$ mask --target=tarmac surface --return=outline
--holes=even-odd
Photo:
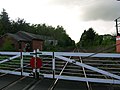
[[[46,78],[37,80],[31,77],[22,77],[20,76],[7,74],[7,75],[0,76],[0,90],[51,90],[51,85],[54,83],[55,79],[48,79]],[[86,83],[86,82],[71,81],[63,80],[58,80],[57,84],[55,86],[52,90],[88,90]],[[91,89],[89,90],[120,90],[120,85],[101,84],[91,83],[90,82],[90,87]]]

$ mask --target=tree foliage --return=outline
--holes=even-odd
[[[58,25],[56,28],[45,24],[46,23],[42,24],[32,24],[28,23],[23,19],[18,18],[17,21],[11,20],[10,22],[8,14],[4,8],[0,15],[0,36],[4,35],[6,33],[15,33],[19,31],[24,31],[36,34],[48,36],[52,37],[57,40],[58,40],[58,45],[53,47],[52,45],[51,48],[57,48],[53,50],[58,50],[56,49],[60,48],[60,50],[64,49],[68,47],[74,47],[75,45],[74,39],[73,41],[66,32],[63,27]],[[46,49],[47,51],[47,48]]]
[[[4,34],[11,31],[11,24],[9,19],[8,14],[4,8],[0,15],[0,35]]]
[[[96,36],[96,32],[91,28],[90,28],[86,31],[85,29],[84,31],[82,35],[81,34],[80,44],[82,47],[86,47],[91,46],[94,44],[95,36]]]
[[[84,31],[81,36],[80,41],[76,44],[81,48],[82,48],[93,51],[98,50],[99,50],[110,47],[111,46],[114,44],[115,44],[115,36],[113,36],[109,34],[101,35],[99,35],[95,32],[96,31],[91,28],[87,29],[89,30],[84,30]],[[114,50],[116,49],[114,48],[113,48]]]
[[[14,51],[15,49],[15,48],[12,44],[12,42],[10,38],[8,36],[5,40],[2,48],[0,48],[0,50],[5,51]]]

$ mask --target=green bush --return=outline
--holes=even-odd
[[[0,50],[3,51],[14,51],[15,49],[13,45],[12,46],[12,41],[8,38],[6,38],[3,45]]]

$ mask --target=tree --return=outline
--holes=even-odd
[[[103,35],[102,45],[106,46],[110,46],[114,44],[115,44],[115,39],[116,41],[115,37],[109,34],[104,34],[106,35]]]
[[[11,24],[12,26],[12,33],[15,33],[19,31],[24,31],[31,32],[31,28],[28,22],[27,24],[26,21],[23,19],[18,18],[16,22],[14,21],[13,20]]]
[[[11,40],[9,37],[7,37],[4,42],[3,46],[0,50],[7,51],[14,51],[15,49]]]
[[[45,23],[43,24],[33,24],[25,23],[27,22],[23,19],[18,18],[18,20],[16,21],[12,20],[11,22],[9,19],[8,14],[4,8],[0,15],[0,36],[1,36],[6,33],[15,33],[22,30],[22,31],[26,31],[27,32],[36,34],[40,35],[44,35],[50,37],[51,37],[56,40],[58,41],[58,45],[56,46],[55,47],[57,51],[58,49],[56,48],[60,48],[65,49],[68,47],[74,47],[75,45],[74,39],[73,41],[66,32],[63,27],[58,25],[56,28],[51,26],[46,25]],[[50,46],[53,48],[54,48],[54,47]]]
[[[104,49],[109,47],[115,44],[115,37],[109,34],[102,35],[98,35],[92,28],[90,28],[86,31],[85,29],[81,36],[80,41],[76,44],[80,47],[78,48],[87,49],[85,50],[92,52],[90,51],[95,52],[97,52],[95,51],[102,49],[100,50],[104,50]],[[112,49],[111,49],[110,53],[111,52],[115,51],[115,47]]]
[[[93,46],[95,37],[96,36],[96,32],[91,28],[90,28],[86,31],[85,29],[82,35],[81,36],[79,43],[80,46],[83,47]]]
[[[8,14],[4,8],[0,15],[0,27],[1,25],[0,31],[1,33],[0,34],[2,35],[6,33],[11,32],[11,23],[9,19]]]
[[[100,35],[96,34],[95,37],[94,42],[94,46],[100,46],[102,43],[103,39],[103,35]]]

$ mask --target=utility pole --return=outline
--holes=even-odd
[[[116,30],[117,36],[120,36],[119,29],[120,25],[119,27],[120,23],[119,24],[120,20],[119,22],[120,18],[119,16],[116,20],[115,18],[116,26]],[[119,1],[120,1],[120,0],[116,0]]]
[[[120,36],[119,30],[120,24],[120,17],[116,18],[118,19],[115,19],[116,27],[116,32],[117,36]]]

